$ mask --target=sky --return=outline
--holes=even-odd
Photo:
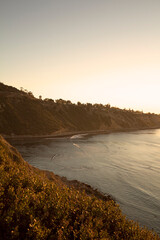
[[[71,100],[72,102],[112,104],[111,106],[148,112],[160,113],[160,0],[46,0],[0,0],[0,31],[1,35],[0,40],[0,81],[5,84],[13,86],[19,89],[22,87],[30,91],[37,97],[41,95],[43,99],[46,98]]]

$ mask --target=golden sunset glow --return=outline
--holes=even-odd
[[[47,0],[23,1],[17,0],[15,1],[7,0],[1,3],[0,13],[1,45],[1,68],[0,72],[1,76],[1,82],[18,88],[22,87],[32,91],[35,96],[42,95],[43,98],[64,99],[74,101],[108,104],[109,103],[113,106],[124,108],[138,109],[147,112],[153,112],[160,113],[159,102],[160,104],[160,36],[160,1],[156,0],[142,1],[134,0],[136,1],[117,0],[113,1],[105,0],[96,1],[92,0],[86,1],[75,1],[71,0],[67,1]]]

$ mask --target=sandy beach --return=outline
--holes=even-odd
[[[151,129],[159,129],[159,127],[148,127],[150,128],[145,127],[143,128],[128,128],[110,129],[100,130],[82,131],[58,131],[54,133],[50,134],[40,135],[14,135],[16,134],[9,135],[1,134],[4,138],[9,139],[16,139],[33,138],[57,138],[70,137],[75,135],[79,135],[83,134],[92,135],[106,134],[120,132],[128,132]]]

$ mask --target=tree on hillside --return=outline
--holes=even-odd
[[[34,97],[33,93],[30,91],[28,93],[29,96]]]
[[[106,104],[105,107],[105,108],[110,109],[111,105],[110,107],[110,104]]]
[[[81,102],[78,101],[77,104],[79,106],[83,105],[81,103]]]

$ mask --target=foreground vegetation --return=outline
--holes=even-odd
[[[69,188],[63,184],[60,180],[52,179],[52,182],[46,177],[45,173],[32,167],[23,160],[18,152],[12,147],[0,136],[0,239],[38,239],[36,240],[45,239],[66,239],[70,240],[75,239],[79,239],[83,240],[88,239],[122,239],[137,240],[142,239],[146,240],[155,239],[160,239],[156,234],[143,228],[140,228],[137,223],[126,220],[125,216],[123,216],[119,207],[113,200],[104,201],[93,196],[89,196],[84,192],[80,192],[74,189]]]
[[[109,104],[104,105],[100,104],[93,104],[89,103],[83,104],[79,102],[76,104],[61,99],[57,100],[47,99],[42,100],[41,96],[39,99],[34,97],[32,93],[22,89],[20,90],[0,83],[0,134],[7,135],[40,135],[51,134],[59,132],[80,131],[114,130],[119,130],[132,129],[130,130],[149,128],[160,128],[160,115],[152,114],[145,114],[142,112],[111,107]]]

